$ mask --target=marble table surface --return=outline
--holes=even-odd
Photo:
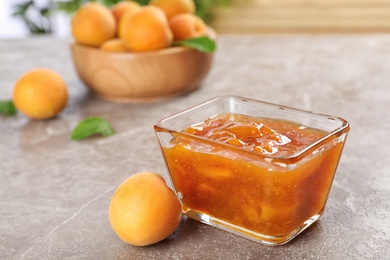
[[[78,78],[73,66],[69,49],[70,40],[46,37],[11,40],[0,40],[0,100],[12,98],[13,85],[21,74],[35,67],[49,67],[60,73],[67,82],[70,98],[68,106],[57,118],[45,121],[32,121],[20,113],[15,117],[0,116],[0,259],[388,259],[390,251],[390,56],[390,35],[379,34],[339,35],[221,35],[218,40],[218,48],[212,70],[200,88],[190,93],[169,100],[152,103],[111,103],[92,96]],[[117,186],[126,178],[139,171],[155,171],[167,178],[167,174],[153,129],[153,123],[159,119],[221,94],[232,94],[342,117],[350,122],[351,130],[337,172],[323,217],[315,224],[286,245],[275,247],[265,246],[187,218],[175,233],[162,242],[146,247],[136,247],[122,243],[111,228],[107,216],[110,199]],[[112,123],[117,133],[110,137],[96,137],[77,142],[70,139],[70,132],[82,118],[95,115],[102,116]]]

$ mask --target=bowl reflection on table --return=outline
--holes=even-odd
[[[146,102],[166,99],[180,94],[188,92],[200,86],[207,75],[211,67],[213,59],[213,54],[201,52],[194,49],[183,47],[172,47],[156,51],[137,53],[115,53],[103,51],[97,48],[89,47],[81,44],[73,43],[70,47],[75,68],[80,78],[84,83],[94,94],[103,99],[121,102]]]

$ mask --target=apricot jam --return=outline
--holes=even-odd
[[[326,136],[326,132],[301,125],[293,122],[266,118],[256,118],[238,114],[219,114],[203,122],[189,126],[181,132],[176,132],[169,145],[162,148],[175,190],[181,200],[184,212],[197,212],[225,222],[250,236],[256,234],[266,237],[281,238],[280,243],[296,234],[310,220],[314,221],[322,214],[332,182],[342,148],[342,142],[338,142],[336,137],[332,137],[332,144],[319,149],[311,144]],[[309,154],[302,158],[298,155],[307,147],[311,147]]]

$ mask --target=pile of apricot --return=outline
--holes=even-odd
[[[138,52],[158,50],[172,46],[173,41],[179,41],[208,35],[208,28],[202,19],[195,15],[195,5],[193,0],[152,0],[147,6],[140,6],[137,2],[131,1],[123,1],[119,2],[110,8],[104,5],[94,2],[90,2],[83,5],[73,16],[71,22],[72,35],[77,43],[90,46],[97,47],[105,51],[118,52]]]

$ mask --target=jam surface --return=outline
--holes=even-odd
[[[280,157],[287,157],[299,151],[313,143],[326,134],[322,131],[308,128],[304,126],[295,123],[280,120],[255,118],[239,114],[222,114],[212,118],[208,119],[199,124],[190,126],[183,131],[186,133],[196,135],[212,140],[243,148],[247,150],[259,152],[265,155],[272,155]]]
[[[182,132],[187,134],[176,133],[172,139],[168,147],[163,147],[164,156],[168,166],[174,187],[181,200],[184,212],[192,211],[208,215],[236,226],[248,231],[249,235],[256,233],[265,236],[280,237],[281,241],[300,229],[308,219],[317,218],[322,214],[332,182],[342,148],[342,143],[335,138],[330,139],[324,149],[307,155],[294,165],[287,163],[275,163],[264,155],[277,156],[287,156],[291,155],[324,136],[324,132],[299,125],[295,123],[279,120],[255,118],[236,114],[221,114],[198,124],[189,126]],[[244,148],[236,150],[235,146]],[[247,151],[256,151],[260,153],[252,153]],[[193,135],[203,138],[197,138]]]

